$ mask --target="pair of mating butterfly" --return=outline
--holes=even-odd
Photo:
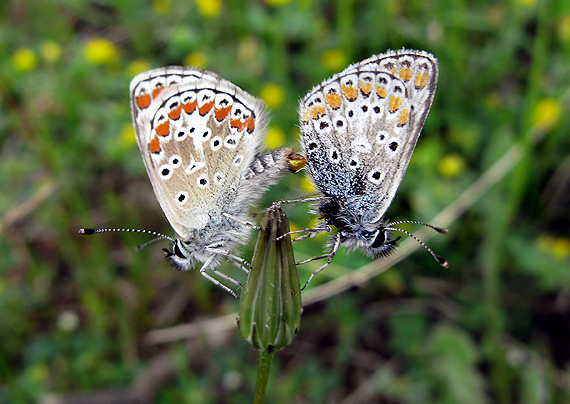
[[[150,232],[173,242],[171,250],[164,249],[168,259],[179,269],[188,270],[198,262],[203,262],[200,272],[208,279],[233,294],[231,290],[205,271],[215,269],[225,257],[247,264],[231,253],[249,236],[248,210],[268,187],[288,172],[297,171],[305,165],[305,159],[290,148],[282,148],[259,155],[258,150],[263,139],[267,123],[265,103],[215,74],[195,67],[164,67],[137,75],[130,84],[131,107],[136,136],[149,177],[160,205],[178,237],[174,238]],[[331,225],[338,229],[332,240],[330,253],[306,261],[328,257],[328,262],[312,274],[308,281],[330,263],[341,243],[353,248],[361,247],[370,257],[385,255],[395,248],[398,239],[391,239],[391,231],[409,232],[392,227],[404,222],[387,223],[382,219],[402,180],[434,97],[438,75],[437,61],[432,55],[422,51],[400,50],[374,56],[351,66],[312,89],[300,104],[301,142],[311,176],[322,196],[308,200],[319,201],[318,210],[324,222],[318,228],[303,230],[308,232],[331,231]],[[81,229],[82,234],[91,234],[115,229]],[[448,262],[427,249],[445,267]],[[443,234],[448,231],[430,226]]]

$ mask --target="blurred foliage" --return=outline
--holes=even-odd
[[[515,146],[522,161],[451,226],[449,235],[433,237],[429,245],[451,262],[450,270],[441,269],[425,251],[418,252],[367,284],[305,308],[299,338],[276,356],[267,394],[267,403],[562,403],[570,401],[570,136],[570,3],[564,0],[452,1],[273,0],[242,2],[233,0],[73,1],[7,0],[0,3],[0,305],[0,404],[39,402],[53,393],[86,392],[127,387],[145,371],[156,353],[169,351],[174,375],[159,388],[154,403],[251,403],[257,354],[238,336],[198,338],[187,345],[148,345],[143,338],[151,330],[235,312],[238,302],[198,275],[171,270],[156,245],[137,253],[133,247],[148,240],[144,235],[115,233],[86,238],[76,235],[81,226],[140,228],[172,233],[154,197],[132,134],[127,86],[134,75],[149,68],[172,64],[193,64],[214,71],[252,94],[265,97],[272,107],[270,146],[297,145],[297,101],[313,86],[352,63],[388,49],[410,48],[431,51],[440,61],[440,81],[434,103],[403,184],[389,212],[392,219],[429,220],[485,174],[486,170]],[[341,251],[331,266],[316,277],[313,287],[370,262],[359,252]],[[309,195],[303,175],[291,175],[266,195],[264,203]],[[303,228],[316,220],[305,205],[286,207],[293,228]],[[320,236],[294,245],[298,261],[324,249],[325,238]],[[300,267],[301,283],[320,264]],[[251,246],[243,249],[243,257],[251,257]]]

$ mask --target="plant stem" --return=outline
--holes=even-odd
[[[272,360],[275,353],[270,353],[262,351],[261,350],[260,354],[258,366],[258,370],[255,389],[254,404],[263,404],[264,400],[267,383]]]

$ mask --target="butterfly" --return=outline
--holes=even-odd
[[[383,256],[393,251],[399,238],[391,239],[391,231],[409,232],[392,227],[403,222],[389,223],[383,219],[405,174],[419,136],[432,104],[438,80],[438,62],[432,55],[423,51],[399,50],[373,56],[351,66],[313,88],[300,102],[301,145],[306,157],[308,169],[314,183],[320,192],[318,212],[324,221],[321,226],[310,231],[331,231],[331,225],[338,229],[332,240],[330,253],[303,262],[328,257],[328,262],[312,274],[309,280],[330,263],[341,243],[351,249],[360,248],[371,257]],[[428,249],[444,267],[448,262]],[[445,233],[448,231],[428,225],[438,231]]]
[[[181,67],[171,66],[155,69],[138,75],[130,82],[130,103],[136,138],[146,169],[159,204],[178,237],[174,238],[150,232],[173,242],[170,249],[164,249],[167,258],[173,266],[185,271],[203,262],[200,272],[203,276],[234,295],[233,291],[205,271],[214,269],[227,257],[244,264],[248,263],[233,254],[237,247],[245,243],[250,231],[248,212],[267,188],[287,173],[299,171],[306,160],[288,146],[259,155],[258,151],[266,132],[267,116],[265,104],[232,83],[211,72],[194,67]],[[93,229],[82,229],[86,235],[97,231]],[[220,277],[233,282],[230,278],[216,271]]]

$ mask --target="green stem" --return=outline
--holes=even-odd
[[[267,383],[272,360],[275,353],[270,353],[262,351],[261,350],[260,354],[258,366],[258,370],[255,389],[254,404],[263,404],[264,400]]]

